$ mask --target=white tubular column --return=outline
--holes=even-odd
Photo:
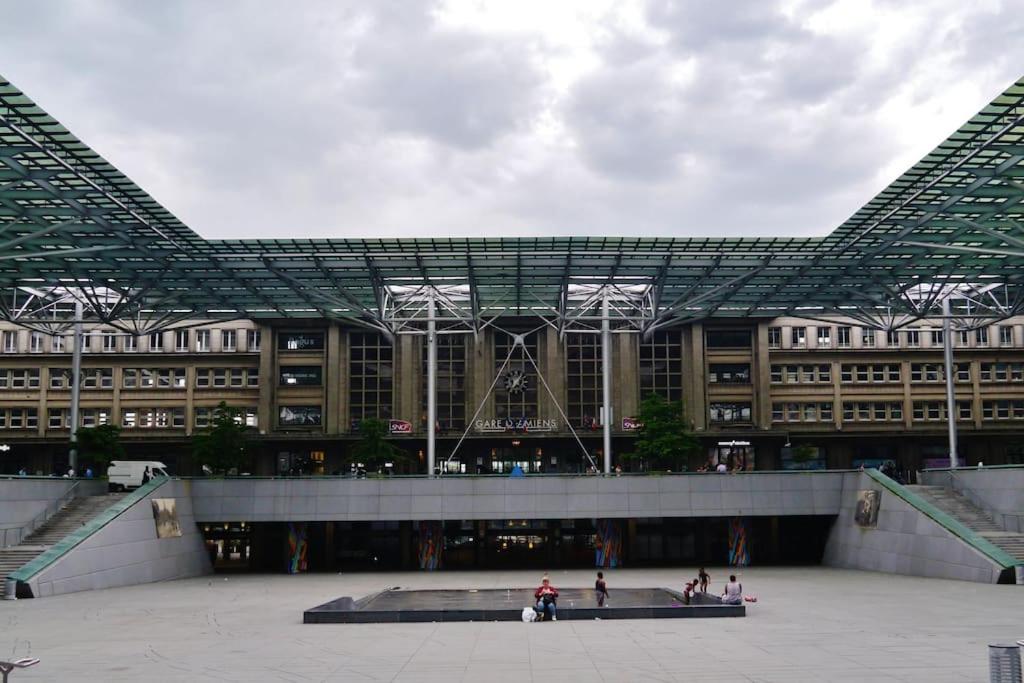
[[[607,290],[604,295],[602,306],[601,330],[602,346],[602,383],[603,429],[603,455],[604,471],[607,475],[611,472],[612,454],[611,428],[612,424],[611,382],[612,364],[612,349],[610,323],[610,306]]]
[[[435,473],[435,463],[436,455],[435,451],[436,431],[436,385],[437,363],[436,326],[436,311],[433,290],[430,290],[428,304],[427,343],[427,458],[428,476],[433,477]]]
[[[948,295],[942,302],[943,320],[943,343],[945,380],[947,404],[947,416],[949,448],[950,467],[956,469],[958,464],[957,445],[957,414],[956,410],[952,340],[951,307]]]
[[[75,469],[77,475],[78,463],[77,433],[79,422],[81,371],[83,325],[84,308],[81,301],[75,301],[75,320],[73,328],[73,335],[71,385],[69,467]]]

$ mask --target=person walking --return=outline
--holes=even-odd
[[[598,608],[606,606],[606,601],[609,593],[607,588],[607,584],[602,573],[600,570],[597,574],[597,578],[595,584],[595,588]]]

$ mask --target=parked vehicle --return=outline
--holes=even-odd
[[[109,491],[121,491],[138,488],[142,485],[146,469],[148,468],[150,478],[169,476],[164,463],[156,461],[112,461],[107,471]]]

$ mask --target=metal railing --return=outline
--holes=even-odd
[[[76,480],[62,495],[47,504],[44,510],[26,524],[16,526],[0,528],[0,548],[8,548],[22,544],[23,540],[40,528],[72,500],[80,483]]]

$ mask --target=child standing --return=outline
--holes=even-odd
[[[707,592],[710,581],[710,576],[702,566],[699,571],[699,583],[701,592]]]
[[[607,585],[602,572],[597,572],[597,578],[595,583],[595,587],[597,602],[597,606],[601,607],[605,606],[608,593]]]

